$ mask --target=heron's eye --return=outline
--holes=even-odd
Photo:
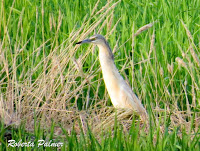
[[[96,38],[92,38],[89,40],[93,41],[97,39]]]

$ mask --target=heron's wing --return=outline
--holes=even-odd
[[[126,98],[125,102],[127,106],[131,106],[133,110],[135,110],[137,112],[146,112],[142,104],[141,103],[141,102],[136,95],[135,95],[130,87],[131,86],[128,86],[124,81],[122,85],[121,84],[122,98]]]

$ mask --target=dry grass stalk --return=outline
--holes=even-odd
[[[108,20],[107,19],[111,16],[111,14],[107,17],[108,18],[104,20],[104,21],[99,29],[97,33],[100,33],[105,26],[108,25]],[[95,34],[96,34],[96,33],[95,32]]]
[[[87,115],[83,113],[80,113],[80,118],[83,130],[85,135],[86,135],[87,130],[88,128],[87,129],[86,117]]]
[[[185,67],[187,70],[187,66],[186,63],[180,58],[178,57],[175,59],[177,63],[181,66]]]
[[[126,121],[126,123],[129,123],[129,126],[126,128],[130,128],[131,122],[133,122],[129,119],[131,119],[133,115],[133,111],[131,110],[126,110],[126,111],[122,109],[117,109],[116,111],[116,109],[112,107],[107,110],[102,115],[101,113],[98,115],[100,120],[100,122],[95,123],[93,127],[94,127],[93,130],[94,133],[100,133],[102,129],[107,130],[112,129],[114,128],[115,120],[115,116],[119,122]]]
[[[164,74],[164,71],[162,67],[160,65],[160,74],[163,78]]]
[[[187,110],[187,114],[190,115],[190,119],[191,117],[191,111],[189,102],[188,98],[187,89],[186,91],[187,81],[185,81],[183,86],[183,83],[182,86],[185,93],[186,101]]]
[[[144,31],[152,27],[154,23],[151,23],[147,24],[142,27],[138,29],[134,35],[135,36],[137,36]]]
[[[134,38],[133,37],[138,36],[138,35],[149,28],[153,26],[153,23],[152,23],[145,25],[139,29],[138,28],[138,32],[137,30],[135,34],[133,32],[132,37],[130,37],[130,38],[125,41],[118,49],[119,49],[125,45],[130,39],[132,39],[132,50],[134,47]],[[133,26],[133,28],[134,28],[134,27]]]
[[[113,27],[109,32],[109,36],[110,35],[115,31],[118,24],[121,19],[121,16],[117,21],[115,25]]]
[[[83,73],[82,66],[82,61],[81,63],[82,58],[82,54],[77,60],[74,58],[72,60],[74,64],[76,69],[80,72]]]
[[[102,8],[102,9],[97,12],[94,16],[97,17],[96,22],[94,22],[91,24],[90,22],[92,18],[91,16],[84,25],[83,31],[82,33],[84,34],[81,34],[79,33],[80,36],[79,37],[80,39],[84,39],[86,37],[96,29],[97,27],[102,21],[109,13],[109,12],[115,8],[115,6],[121,1],[117,1],[119,2],[114,3],[111,7],[109,2],[103,7]],[[106,11],[103,13],[102,13],[105,9]]]
[[[112,26],[113,22],[114,15],[114,11],[113,10],[110,16],[110,19],[107,24],[107,30],[110,30]],[[108,19],[108,18],[107,17],[107,19]]]
[[[185,58],[186,56],[186,55],[183,51],[182,53],[182,57]]]
[[[194,85],[192,82],[192,106],[195,107],[196,107],[196,95]]]
[[[200,61],[192,46],[191,44],[189,48],[189,49],[195,62],[196,62],[199,67],[200,67]]]
[[[155,38],[155,31],[153,31],[153,34],[152,34],[150,47],[149,56],[149,58],[154,48]]]
[[[173,62],[170,66],[170,64],[167,64],[167,68],[169,73],[172,74],[173,74],[173,70],[174,66],[173,68]]]
[[[110,7],[110,3],[112,2],[108,2],[105,6],[100,9],[95,15],[101,14],[104,10],[106,10]],[[117,4],[119,2],[118,0]],[[115,6],[114,5],[114,7],[115,7]]]
[[[193,38],[191,33],[186,26],[183,21],[182,19],[181,22],[183,25],[186,31],[188,37],[193,43]]]
[[[190,53],[191,53],[193,58],[199,67],[200,67],[200,61],[197,54],[196,55],[194,48],[193,50],[193,45],[197,51],[198,50],[195,44],[194,45],[194,41],[191,33],[187,27],[181,19],[181,22],[183,25],[186,31],[188,37],[190,41],[189,40],[190,44],[190,48],[189,46]]]
[[[113,54],[116,52],[118,45],[120,37],[117,39],[117,40],[115,45],[113,49]]]
[[[131,36],[132,40],[131,46],[132,48],[132,53],[134,50],[134,23],[133,21],[132,30],[132,38]]]
[[[97,8],[99,4],[100,0],[98,0],[95,5],[92,11],[91,16],[93,15]]]

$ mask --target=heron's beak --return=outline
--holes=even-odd
[[[76,44],[77,44],[90,43],[92,41],[89,39],[85,39],[85,40],[77,42]]]

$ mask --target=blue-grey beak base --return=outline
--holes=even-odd
[[[89,39],[85,39],[85,40],[77,42],[76,44],[77,44],[90,43],[92,41]]]

